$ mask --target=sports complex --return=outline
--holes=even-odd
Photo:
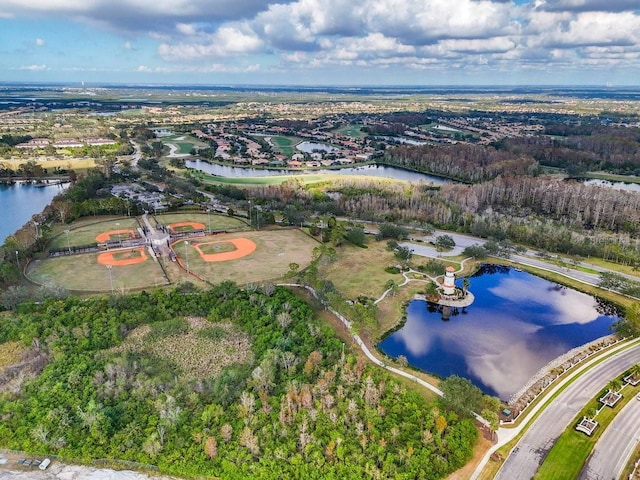
[[[50,241],[48,256],[33,261],[24,272],[33,283],[44,285],[54,285],[76,292],[124,292],[175,284],[186,281],[215,284],[228,279],[239,284],[280,280],[289,269],[289,263],[295,263],[303,267],[311,261],[313,248],[317,246],[317,241],[299,229],[280,227],[254,230],[241,219],[224,215],[196,212],[187,212],[143,217],[102,217],[86,218],[68,225]]]

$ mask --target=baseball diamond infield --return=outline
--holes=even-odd
[[[135,237],[135,231],[130,229],[121,229],[117,230],[113,230],[101,233],[95,237],[97,242],[101,243],[106,242],[112,240],[128,240]]]
[[[253,253],[257,247],[254,242],[246,238],[233,238],[220,241],[192,243],[193,247],[198,251],[202,259],[208,262],[215,262],[239,259]],[[232,244],[235,248],[235,250],[218,253],[206,253],[202,251],[201,246],[217,245]]]
[[[116,266],[131,265],[143,262],[147,259],[144,247],[123,251],[110,251],[98,255],[97,260],[100,264]]]
[[[187,221],[185,222],[179,222],[168,225],[170,232],[174,234],[178,233],[182,233],[187,231],[198,230],[205,230],[205,225],[201,223],[197,222],[191,222]],[[191,227],[189,228],[183,228],[185,227]]]

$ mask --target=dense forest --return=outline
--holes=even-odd
[[[498,150],[492,147],[467,144],[447,145],[402,146],[386,150],[383,162],[403,167],[456,179],[471,183],[476,183],[492,179],[504,174],[534,174],[538,164],[527,154],[515,155],[511,152]]]
[[[206,292],[193,293],[183,290],[83,299],[73,298],[23,305],[3,318],[0,328],[0,345],[7,351],[21,351],[12,368],[5,369],[0,379],[0,445],[9,448],[56,455],[85,462],[98,458],[121,459],[159,466],[161,471],[186,476],[209,475],[227,478],[442,478],[469,460],[477,434],[473,421],[437,402],[427,403],[421,395],[403,386],[385,372],[367,365],[364,358],[348,353],[329,328],[320,324],[307,304],[287,290],[269,285],[241,290],[231,283],[223,283]]]
[[[578,175],[587,171],[600,170],[626,175],[640,175],[640,129],[633,128],[602,126],[592,126],[552,125],[545,128],[545,135],[522,137],[506,138],[495,146],[516,155],[526,155],[531,157],[542,165],[562,168],[567,170],[569,174]]]

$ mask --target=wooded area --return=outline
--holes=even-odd
[[[402,386],[386,372],[368,365],[362,357],[347,352],[329,328],[317,322],[309,306],[289,291],[269,285],[241,290],[228,281],[202,293],[162,292],[84,299],[75,298],[24,305],[4,317],[0,329],[0,344],[20,342],[25,350],[19,366],[8,369],[0,380],[0,444],[8,448],[58,455],[87,463],[96,458],[113,458],[158,465],[162,471],[186,476],[209,475],[227,478],[442,478],[469,460],[477,433],[472,421]],[[227,337],[244,349],[240,334],[250,338],[250,352],[242,352],[217,374],[200,378],[157,350],[121,348],[129,336],[138,336],[143,345],[161,341],[179,345],[190,331],[190,317],[201,317],[206,323],[197,336],[214,348],[217,341]],[[180,349],[178,356],[195,357],[194,349]],[[190,364],[198,364],[198,358],[180,358]],[[233,359],[233,350],[225,353]]]

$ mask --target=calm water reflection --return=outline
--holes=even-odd
[[[402,328],[386,338],[377,346],[389,356],[406,355],[410,364],[443,377],[453,374],[468,378],[486,392],[506,400],[523,386],[541,368],[556,357],[575,347],[611,333],[610,327],[618,317],[604,311],[595,298],[523,272],[503,267],[485,267],[471,279],[470,289],[476,297],[476,302],[465,311],[452,315],[448,321],[442,321],[442,314],[424,301],[412,301],[407,308],[407,322]]]
[[[0,245],[4,242],[6,238],[12,234],[31,219],[32,215],[39,213],[50,203],[55,196],[62,192],[66,186],[48,186],[41,188],[31,185],[14,184],[16,185],[0,185]]]
[[[391,178],[413,182],[424,182],[436,184],[443,184],[451,181],[443,178],[408,170],[396,167],[376,164],[335,169],[296,170],[274,169],[260,169],[248,167],[236,167],[211,163],[199,160],[186,160],[185,165],[189,168],[193,168],[214,175],[233,178],[238,177],[256,177],[280,175],[323,174],[360,175]]]

